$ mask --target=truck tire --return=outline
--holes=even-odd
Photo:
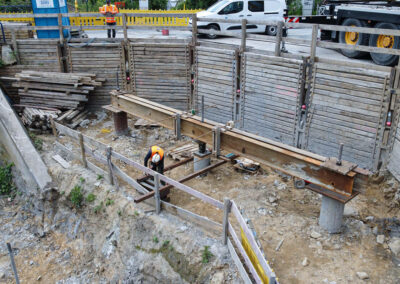
[[[369,46],[374,47],[378,47],[392,49],[400,49],[400,37],[387,35],[371,34],[369,41]],[[387,66],[392,66],[397,64],[399,57],[395,55],[388,54],[374,53],[371,52],[370,54],[373,61],[377,64]],[[390,29],[399,29],[399,27],[394,24],[390,23],[377,23],[373,28]]]
[[[214,30],[219,31],[220,29],[220,27],[216,24],[210,24],[209,26],[208,24],[208,29],[210,30]],[[219,36],[215,34],[206,34],[206,37],[209,39],[215,39]]]
[[[340,32],[339,35],[339,43],[353,45],[368,45],[369,38],[369,34],[365,34],[353,32]],[[366,27],[368,25],[363,21],[358,19],[352,18],[347,18],[342,22],[342,26]],[[341,49],[342,54],[346,56],[347,57],[354,58],[358,58],[366,56],[369,53],[355,50],[343,49]]]

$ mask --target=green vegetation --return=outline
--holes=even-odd
[[[62,197],[65,193],[65,191],[61,191],[60,194]]]
[[[95,195],[92,193],[91,193],[87,195],[86,200],[88,202],[92,202],[96,199],[96,195]]]
[[[101,211],[103,207],[103,203],[102,201],[99,205],[95,206],[94,211],[95,214],[99,213]]]
[[[2,167],[0,167],[0,195],[10,195],[14,192],[16,188],[13,181],[12,172],[12,167],[14,166],[13,162]]]
[[[97,176],[97,180],[102,180],[104,178],[103,175],[99,174]]]
[[[74,207],[79,208],[82,206],[83,199],[84,199],[81,186],[79,185],[77,185],[71,190],[70,195],[70,200],[74,206]]]
[[[110,206],[114,204],[114,200],[113,200],[109,198],[107,198],[105,205],[108,206]]]
[[[85,181],[86,180],[82,177],[79,178],[81,179],[79,179],[81,184],[83,184]]]
[[[301,0],[288,0],[287,3],[288,15],[302,15],[302,4]]]
[[[183,10],[184,8],[189,9],[206,9],[213,5],[213,4],[217,2],[217,0],[188,0],[184,1],[180,1],[176,6],[176,10]]]
[[[202,263],[207,264],[205,263],[209,263],[210,259],[214,256],[213,255],[209,250],[209,246],[204,246],[204,249],[202,253]]]
[[[43,140],[38,137],[33,133],[29,132],[29,136],[31,140],[32,141],[35,148],[39,151],[41,151],[43,147]]]
[[[136,210],[135,209],[134,214],[135,216],[139,216],[139,212]]]
[[[156,236],[153,237],[153,242],[156,243],[160,242],[159,241],[158,237]]]
[[[167,247],[169,245],[170,241],[169,240],[165,240],[162,245],[163,247]]]
[[[122,216],[122,211],[120,210],[118,210],[117,213],[119,216]]]

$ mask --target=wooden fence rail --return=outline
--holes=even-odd
[[[80,146],[81,155],[77,154],[72,150],[68,148],[57,140],[55,145],[62,150],[72,155],[74,159],[81,160],[83,164],[96,173],[104,176],[109,183],[115,182],[117,176],[121,178],[138,191],[145,194],[150,192],[140,185],[136,180],[132,178],[123,171],[105,155],[100,153],[109,153],[109,158],[113,157],[118,160],[144,173],[153,177],[155,181],[162,181],[203,201],[219,209],[224,209],[223,203],[192,188],[154,171],[114,151],[107,145],[91,138],[56,122],[52,121],[53,133],[58,136],[57,131],[62,134],[74,139]],[[148,200],[150,205],[160,208],[177,215],[185,219],[217,232],[223,231],[223,240],[229,234],[243,259],[252,276],[255,283],[268,283],[273,284],[278,283],[276,276],[266,260],[263,254],[258,246],[253,233],[249,228],[234,201],[228,200],[232,205],[232,213],[241,228],[244,232],[251,247],[251,252],[243,246],[243,238],[241,242],[229,220],[229,211],[224,218],[223,223],[226,222],[227,230],[222,230],[222,225],[207,218],[161,200],[155,197],[154,201]],[[227,241],[228,249],[236,265],[241,276],[245,283],[251,283],[251,279],[244,268],[229,238]],[[86,159],[87,154],[108,169],[105,170]],[[250,259],[249,253],[254,253],[257,257],[256,261]],[[257,270],[255,266],[260,264],[264,272]]]

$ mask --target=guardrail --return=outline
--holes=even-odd
[[[127,26],[139,26],[143,25],[158,26],[188,26],[190,17],[177,17],[173,15],[189,15],[197,13],[202,10],[170,10],[166,11],[156,10],[144,10],[120,9],[120,14],[135,14],[135,16],[127,16]],[[85,13],[69,13],[69,17],[71,26],[102,26],[106,24],[104,15],[96,12],[89,12]],[[34,17],[40,18],[40,14],[12,13],[0,13],[0,18],[2,21],[25,22],[30,22],[34,26],[35,24]],[[116,21],[119,26],[123,25],[122,17],[117,15]],[[78,14],[78,16],[72,16],[72,14]]]
[[[241,276],[245,283],[260,283],[279,284],[276,274],[270,266],[263,253],[258,245],[253,233],[248,226],[239,209],[235,202],[226,198],[223,203],[205,194],[195,190],[166,176],[160,174],[116,152],[109,146],[51,120],[52,124],[53,134],[58,138],[58,132],[68,136],[77,142],[79,146],[80,155],[78,155],[58,141],[56,141],[56,145],[64,151],[71,154],[76,159],[81,160],[82,164],[98,174],[103,175],[107,181],[114,185],[118,183],[116,177],[118,176],[141,193],[145,194],[150,193],[136,181],[119,168],[112,160],[112,158],[135,168],[135,169],[153,177],[155,184],[154,202],[148,203],[155,207],[158,215],[161,208],[204,226],[209,229],[222,231],[222,237],[224,244],[228,246],[228,249],[236,265]],[[220,210],[224,210],[222,224],[213,221],[170,203],[160,200],[159,188],[162,181],[205,202]],[[234,219],[241,232],[241,241],[239,238],[232,223],[229,219],[230,213],[235,217]],[[107,168],[106,171],[88,160],[86,155],[89,155],[99,163]],[[234,244],[235,245],[250,272],[251,276],[246,271],[233,245]],[[233,244],[229,237],[233,240]]]

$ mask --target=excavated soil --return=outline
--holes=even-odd
[[[80,175],[85,178],[84,187],[87,192],[96,192],[96,201],[79,210],[69,209],[59,216],[50,210],[45,214],[49,220],[38,220],[37,216],[26,219],[54,226],[60,222],[60,227],[48,229],[43,224],[39,232],[27,233],[26,240],[30,245],[20,247],[16,262],[23,279],[36,279],[40,276],[43,283],[53,282],[68,283],[75,279],[96,282],[120,280],[169,283],[230,283],[238,281],[238,275],[226,250],[218,238],[165,212],[159,217],[147,212],[152,208],[142,203],[137,205],[131,200],[139,193],[120,181],[121,188],[118,192],[103,180],[99,186],[95,174],[85,169],[77,162],[73,162],[73,169],[63,170],[51,157],[55,152],[53,136],[43,136],[46,148],[42,153],[52,175],[64,185],[57,190],[62,194],[58,202],[67,207],[69,190],[79,182]],[[200,177],[184,183],[222,202],[225,196],[234,200],[240,207],[244,215],[251,220],[266,256],[282,283],[400,283],[400,263],[387,246],[393,237],[385,223],[388,218],[399,218],[399,207],[389,207],[389,201],[384,198],[383,190],[391,186],[399,186],[389,178],[381,183],[369,183],[360,195],[346,205],[343,232],[331,235],[317,226],[321,197],[311,191],[295,189],[290,178],[265,167],[258,174],[252,175],[235,170],[231,164],[225,164]],[[112,121],[108,118],[93,125],[80,129],[83,133],[111,146],[117,151],[141,163],[150,145],[159,144],[167,150],[187,142],[174,140],[173,132],[162,128],[133,128],[135,119],[129,119],[129,125],[132,130],[129,136],[117,137],[112,132]],[[171,189],[170,202],[220,223],[222,222],[222,212],[176,189]],[[24,228],[27,222],[19,204],[11,205],[3,200],[1,228],[9,231],[2,241],[22,234],[14,228]],[[207,244],[216,256],[209,265],[198,270],[201,260],[201,251]],[[193,171],[191,163],[166,173],[172,178],[178,179]],[[2,247],[0,258],[0,272],[7,271],[6,280],[11,283],[10,270],[5,269],[8,256]],[[93,213],[93,208],[107,199],[115,200],[112,206],[104,206],[100,214]],[[123,167],[133,177],[138,177],[139,173],[127,167]],[[162,245],[167,239],[172,245],[171,250],[165,250]],[[357,272],[365,272],[369,278],[362,280],[357,276]],[[385,236],[382,244],[377,242],[377,234]],[[65,144],[72,143],[66,138],[61,138]],[[166,165],[174,163],[171,159],[167,158]],[[42,233],[47,232],[44,237],[39,237]],[[156,236],[160,243],[153,241]],[[69,252],[65,260],[65,251]],[[139,265],[137,259],[143,260]],[[25,230],[31,232],[31,227]],[[179,260],[179,264],[172,259]]]

